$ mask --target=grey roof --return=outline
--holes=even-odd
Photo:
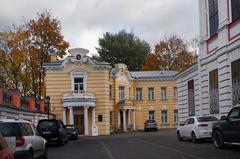
[[[119,71],[119,69],[117,68],[112,68],[111,73],[111,74],[115,76]]]
[[[43,66],[58,66],[62,64],[64,60],[57,60],[59,61],[54,61],[46,63],[43,63]]]
[[[179,72],[173,71],[167,71],[164,70],[160,71],[131,71],[130,73],[132,77],[137,79],[146,78],[172,78]]]

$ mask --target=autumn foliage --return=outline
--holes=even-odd
[[[159,41],[155,46],[154,53],[149,54],[142,68],[142,70],[168,70],[181,71],[185,69],[195,63],[197,58],[195,53],[188,50],[188,46],[184,41],[184,40],[179,37],[175,35],[172,35],[168,37],[165,37],[165,39]]]
[[[7,88],[19,89],[21,87],[23,94],[29,96],[33,95],[36,96],[45,96],[44,85],[45,74],[42,68],[43,62],[50,62],[50,54],[54,54],[62,58],[67,48],[69,47],[69,43],[65,41],[61,33],[61,28],[60,21],[57,19],[52,17],[49,12],[44,12],[40,14],[39,13],[36,19],[32,19],[28,21],[24,24],[20,26],[13,26],[9,29],[3,32],[0,32],[0,38],[4,41],[6,45],[9,49],[8,53],[0,48],[0,82],[5,84]]]

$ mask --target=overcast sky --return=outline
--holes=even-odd
[[[8,25],[21,23],[23,19],[36,17],[36,13],[46,10],[50,10],[53,16],[61,20],[62,28],[62,32],[66,40],[70,42],[70,48],[78,47],[82,47],[90,50],[91,53],[96,53],[95,47],[98,47],[98,40],[106,31],[116,33],[120,30],[125,29],[130,32],[132,32],[140,38],[145,40],[153,47],[164,35],[174,33],[186,38],[198,36],[198,0],[7,0],[5,1],[1,1],[0,8],[0,30],[2,30]]]

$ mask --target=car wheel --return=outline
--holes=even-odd
[[[191,134],[191,139],[192,143],[197,143],[197,139],[195,133],[193,131]]]
[[[48,148],[46,144],[44,151],[43,156],[42,154],[42,159],[47,159],[48,157]]]
[[[64,139],[61,139],[59,142],[59,144],[60,146],[64,146],[65,142]]]
[[[219,131],[217,130],[213,132],[213,143],[216,148],[220,148],[224,147],[224,141],[222,133]]]
[[[178,141],[183,141],[183,137],[182,139],[181,135],[179,131],[177,131],[177,137]]]
[[[29,151],[29,159],[34,159],[34,157],[33,150],[31,148]]]

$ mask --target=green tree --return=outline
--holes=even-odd
[[[101,60],[105,61],[113,65],[117,63],[125,63],[128,67],[128,69],[132,71],[139,70],[142,66],[147,55],[150,51],[150,47],[148,43],[143,40],[139,39],[138,37],[131,33],[127,33],[124,29],[116,34],[112,34],[108,32],[104,33],[103,38],[99,38],[99,46],[100,47],[96,48],[99,54]]]

